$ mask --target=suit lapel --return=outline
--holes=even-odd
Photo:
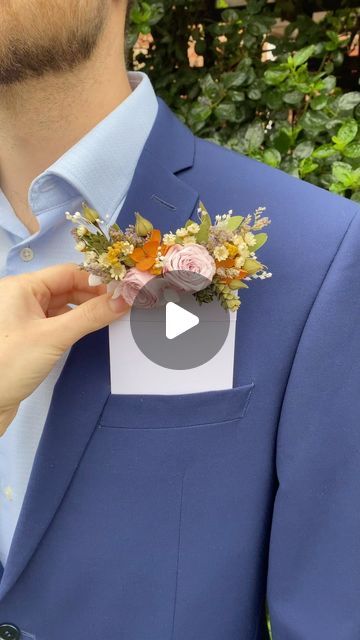
[[[0,601],[7,594],[26,567],[53,518],[75,473],[110,393],[110,382],[108,340],[108,327],[88,335],[78,341],[71,349],[61,374],[55,386],[49,410],[35,458],[21,511],[0,585]],[[194,157],[194,138],[190,131],[178,120],[162,100],[158,98],[159,108],[155,122],[139,160],[128,194],[117,221],[121,227],[134,222],[134,211],[139,211],[163,231],[177,228],[196,212],[198,193],[174,174],[192,166]]]

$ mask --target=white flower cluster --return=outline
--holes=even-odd
[[[215,220],[217,227],[222,228],[226,228],[227,224],[233,213],[233,210],[229,210],[228,213],[215,216]]]
[[[252,278],[255,279],[259,279],[263,280],[272,277],[272,273],[270,272],[263,271],[261,272],[253,275]],[[250,280],[250,278],[244,278],[244,280]]]

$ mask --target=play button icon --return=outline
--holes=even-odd
[[[166,337],[171,340],[183,334],[199,324],[199,317],[176,304],[172,302],[168,302],[166,305]]]
[[[230,312],[223,309],[217,299],[210,303],[199,305],[192,292],[180,291],[169,284],[165,291],[163,303],[152,308],[143,308],[144,301],[152,301],[158,299],[164,283],[162,279],[153,277],[139,292],[131,309],[130,318],[130,323],[133,339],[143,354],[151,361],[163,367],[175,370],[185,370],[201,366],[213,358],[224,345],[229,331],[230,321]],[[204,279],[203,288],[210,284]]]

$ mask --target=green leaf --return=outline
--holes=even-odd
[[[360,142],[352,142],[345,148],[343,152],[344,156],[351,159],[355,159],[360,158]]]
[[[244,102],[246,98],[246,93],[245,95],[244,91],[233,90],[233,91],[228,92],[228,98],[229,98],[233,101],[231,102],[237,103]]]
[[[352,194],[351,199],[352,200],[356,202],[359,202],[360,204],[360,190],[358,191],[356,191]]]
[[[356,121],[352,119],[345,122],[340,128],[336,136],[332,136],[332,140],[337,147],[342,150],[351,142],[353,141],[357,134],[358,130],[358,125]]]
[[[315,146],[312,142],[308,141],[304,141],[297,145],[293,153],[294,158],[296,158],[300,160],[306,158],[308,158],[313,153]]]
[[[332,173],[334,178],[343,185],[347,188],[352,182],[352,178],[353,170],[351,165],[346,163],[340,162],[334,162],[332,168]]]
[[[347,111],[352,109],[356,107],[360,102],[360,92],[348,92],[350,93],[346,93],[340,97],[338,103],[339,109],[343,111]]]
[[[282,154],[286,154],[288,151],[291,145],[291,139],[288,131],[281,129],[281,130],[277,132],[273,139],[273,143],[277,150]]]
[[[209,118],[212,113],[212,110],[210,106],[208,106],[198,103],[196,103],[191,107],[190,114],[194,122],[201,122],[205,121]]]
[[[257,101],[261,99],[262,94],[260,90],[256,88],[253,88],[248,91],[248,96],[250,100],[255,100]]]
[[[243,268],[251,275],[256,273],[262,268],[262,264],[258,261],[252,258],[247,258],[245,261]]]
[[[256,240],[256,244],[255,244],[251,247],[251,251],[255,252],[259,250],[266,242],[268,238],[268,234],[266,233],[257,233],[256,235],[255,233]]]
[[[316,111],[324,109],[325,108],[328,102],[328,96],[326,95],[319,95],[312,99],[311,98],[310,104],[311,108]]]
[[[212,100],[216,100],[222,93],[223,89],[222,85],[214,80],[210,73],[209,73],[199,82],[204,95]]]
[[[228,221],[226,225],[226,229],[229,231],[234,231],[239,228],[239,227],[244,219],[244,217],[242,216],[231,216]]]
[[[312,156],[315,158],[322,159],[326,159],[330,157],[336,155],[337,151],[332,144],[325,144],[320,146],[313,151]]]
[[[294,54],[293,59],[294,64],[295,68],[296,68],[302,65],[313,55],[315,51],[315,47],[314,45],[310,45],[300,50]]]
[[[274,110],[280,110],[283,106],[282,97],[280,92],[276,90],[272,89],[268,89],[265,95],[264,94],[264,98],[269,109]]]
[[[246,131],[245,136],[245,140],[248,146],[249,150],[255,150],[261,147],[264,140],[265,135],[263,125],[260,121],[255,121],[249,125]]]
[[[266,83],[270,85],[280,85],[289,75],[290,71],[288,70],[283,70],[269,69],[265,71],[264,78]]]
[[[225,88],[236,87],[242,86],[246,82],[248,74],[246,70],[238,70],[238,71],[223,73],[221,79],[222,83]]]
[[[234,103],[222,103],[216,107],[214,113],[219,120],[223,121],[227,120],[231,122],[237,121],[236,107]]]
[[[269,148],[264,151],[263,157],[263,161],[270,166],[277,168],[280,166],[281,160],[281,155],[279,151],[275,148]]]
[[[230,289],[235,290],[243,289],[245,288],[249,288],[248,285],[247,286],[245,282],[239,280],[235,280],[229,283],[229,285]]]
[[[302,159],[299,165],[299,170],[301,177],[302,177],[311,173],[317,169],[319,165],[310,158],[308,157],[303,159]]]
[[[210,226],[211,228],[211,220],[210,216],[201,202],[199,206],[203,209],[202,210],[200,228],[196,236],[197,243],[202,243],[202,242],[206,243],[208,241]]]
[[[336,77],[332,75],[328,75],[327,77],[323,78],[322,83],[324,88],[326,92],[330,93],[335,89],[337,82],[337,81]]]
[[[283,95],[283,99],[286,104],[297,106],[301,104],[304,99],[304,94],[299,91],[295,90],[286,93]]]
[[[329,119],[327,115],[321,111],[310,111],[309,109],[301,119],[300,122],[304,129],[311,135],[316,136],[320,133],[325,129]]]

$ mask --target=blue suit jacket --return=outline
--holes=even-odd
[[[269,240],[261,256],[274,275],[264,283],[257,281],[242,294],[243,304],[238,315],[233,389],[179,396],[111,395],[109,376],[108,329],[95,332],[74,345],[56,386],[0,589],[0,622],[16,623],[26,637],[42,640],[105,640],[258,640],[266,638],[265,604],[268,599],[275,640],[354,640],[360,637],[360,221],[355,204],[257,162],[193,136],[159,98],[159,113],[140,160],[118,224],[125,226],[138,209],[164,231],[181,226],[188,217],[195,216],[200,197],[213,215],[231,209],[242,215],[263,204],[272,220]]]

